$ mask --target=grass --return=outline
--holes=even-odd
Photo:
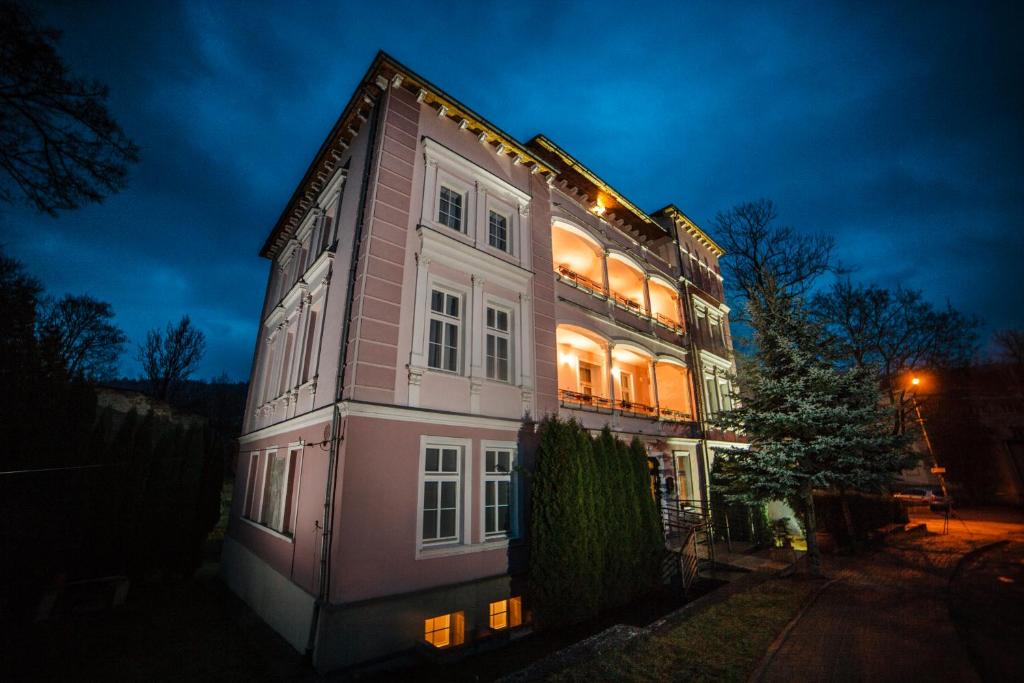
[[[549,680],[564,682],[605,680],[628,681],[745,681],[757,665],[770,644],[819,584],[806,578],[771,579],[735,594],[686,620],[638,638],[621,648],[608,651],[554,675]]]

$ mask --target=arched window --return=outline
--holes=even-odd
[[[644,290],[644,271],[631,260],[617,252],[608,255],[608,283],[611,297],[620,305],[626,308],[637,312],[646,313]]]

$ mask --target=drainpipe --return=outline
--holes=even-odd
[[[345,313],[343,319],[330,432],[328,466],[325,490],[323,527],[321,535],[318,592],[307,645],[307,652],[313,652],[319,623],[324,606],[329,603],[330,573],[330,556],[333,526],[333,504],[336,496],[338,472],[338,448],[344,437],[344,426],[341,412],[347,357],[355,295],[355,280],[365,225],[367,201],[372,171],[377,160],[377,135],[379,123],[385,109],[389,93],[387,89],[378,99],[376,111],[369,123],[366,157],[361,182],[358,214],[355,226],[345,300]],[[340,211],[338,217],[340,223]]]

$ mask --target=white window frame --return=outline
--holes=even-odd
[[[520,506],[519,501],[520,487],[518,474],[516,469],[518,465],[518,443],[511,441],[480,440],[480,464],[481,478],[478,493],[479,497],[480,525],[478,536],[478,542],[490,544],[504,542],[518,538],[520,534]],[[486,533],[486,492],[487,482],[508,480],[510,485],[509,496],[510,494],[509,528],[507,532],[498,532]],[[488,474],[486,470],[486,454],[488,450],[495,451],[505,451],[510,453],[510,470],[508,475]]]
[[[261,497],[261,490],[257,485],[255,479],[260,470],[260,451],[252,451],[247,464],[246,481],[246,488],[240,517],[247,520],[256,521],[251,515],[254,499]],[[261,510],[261,505],[257,508],[257,511]]]
[[[290,526],[291,519],[286,521],[285,517],[291,492],[289,484],[292,466],[292,453],[296,453],[296,461],[300,456],[292,446],[281,449],[268,450],[264,471],[263,484],[263,492],[261,496],[261,514],[260,524],[270,530],[282,535],[287,536],[286,528]],[[263,520],[262,508],[263,500],[266,494],[266,486],[271,469],[270,465],[277,456],[280,450],[284,450],[285,464],[282,483],[283,489],[280,504],[281,529],[276,529],[269,524],[269,520]]]
[[[514,384],[516,361],[516,354],[515,339],[513,334],[514,326],[514,308],[506,304],[491,300],[486,300],[484,306],[484,318],[483,322],[484,334],[483,344],[484,358],[484,373],[486,378],[493,381],[510,384]],[[488,371],[488,341],[490,337],[495,337],[495,352],[497,348],[497,339],[504,338],[507,344],[506,371],[507,376],[503,379],[492,375]],[[495,320],[499,311],[507,316],[507,330],[500,330],[489,326],[487,320],[489,310],[495,310]],[[497,357],[495,353],[495,372],[497,369]]]
[[[431,282],[427,293],[426,308],[426,318],[424,346],[424,359],[426,368],[433,371],[456,375],[464,375],[466,311],[468,297],[460,290],[435,282]],[[442,324],[441,351],[441,367],[430,366],[431,322],[436,319]],[[456,360],[454,369],[444,368],[445,354],[444,344],[446,328],[445,324],[454,324],[457,330],[456,339]],[[434,311],[432,307],[433,295],[435,291],[442,293],[445,297],[445,307],[447,311],[447,297],[451,296],[459,300],[459,315],[455,317]]]
[[[519,213],[515,207],[496,197],[489,191],[486,195],[485,209],[483,218],[485,223],[483,239],[481,241],[487,249],[504,255],[515,256],[518,252],[518,241],[516,233],[518,226],[518,217]],[[506,247],[502,249],[491,244],[490,235],[491,215],[492,213],[505,219]]]
[[[471,525],[471,511],[468,502],[469,487],[466,483],[472,481],[473,471],[472,440],[448,437],[436,437],[422,434],[420,441],[420,449],[418,461],[416,521],[416,558],[432,557],[464,551],[469,541],[468,529]],[[436,540],[423,538],[424,485],[429,480],[426,471],[426,452],[428,448],[459,448],[459,466],[458,479],[459,483],[456,500],[459,507],[456,513],[456,537],[452,539]]]
[[[434,220],[441,227],[463,234],[467,233],[467,215],[468,194],[455,187],[455,183],[442,181],[438,183],[436,195],[436,208]],[[448,194],[457,196],[460,200],[459,204],[458,227],[453,226],[446,222],[442,221],[440,213],[442,209],[442,195],[446,190]],[[449,217],[453,216],[449,211]]]

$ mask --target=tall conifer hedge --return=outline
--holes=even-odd
[[[607,427],[594,439],[578,422],[547,418],[542,422],[532,486],[529,580],[531,604],[539,626],[557,626],[585,620],[608,608],[624,605],[658,586],[661,557],[665,553],[659,513],[650,492],[646,451],[637,438],[629,445],[614,437]]]

